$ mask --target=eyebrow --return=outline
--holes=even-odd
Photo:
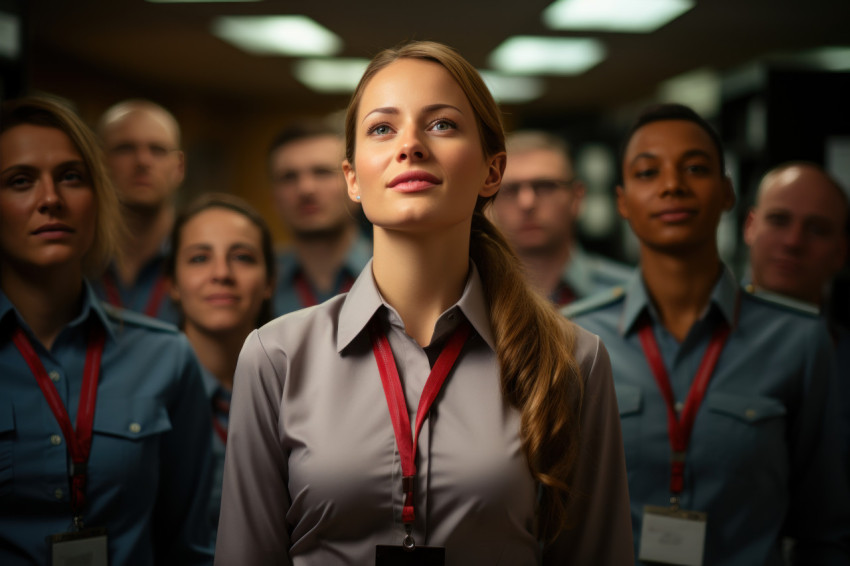
[[[448,108],[456,111],[463,115],[463,111],[459,108],[453,105],[446,103],[437,103],[423,107],[423,112],[427,113]],[[398,108],[394,107],[380,107],[374,109],[365,115],[361,123],[367,119],[371,115],[376,113],[394,115],[400,114]]]
[[[686,159],[692,157],[704,157],[708,159],[712,159],[712,154],[704,150],[698,149],[691,149],[682,154],[681,158]],[[655,159],[659,157],[657,155],[650,152],[642,152],[633,158],[631,162],[632,164],[642,158]]]
[[[41,168],[25,163],[20,163],[12,165],[4,170],[0,171],[0,175],[5,175],[10,172],[18,171],[31,173],[36,172]],[[88,171],[85,162],[81,160],[72,159],[58,164],[51,168],[51,171],[60,170],[69,167],[78,167]]]

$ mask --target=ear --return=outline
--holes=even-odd
[[[179,178],[177,183],[178,185],[182,183],[185,177],[185,153],[181,150],[176,150],[176,156],[178,160],[177,173]]]
[[[168,277],[164,277],[163,281],[168,291],[168,294],[172,301],[179,304],[181,300],[179,291],[174,283],[172,278]]]
[[[755,213],[754,209],[750,209],[744,223],[743,234],[744,240],[747,246],[752,246],[754,242],[755,236],[755,232],[754,223],[756,222]]]
[[[478,193],[480,197],[490,197],[496,194],[500,187],[506,163],[506,152],[502,151],[492,156],[487,159],[488,173],[481,188]]]
[[[833,267],[832,274],[833,276],[839,272],[845,263],[848,251],[848,236],[842,236],[837,249],[837,253],[833,257]]]
[[[736,202],[736,197],[733,185],[730,177],[725,175],[724,180],[724,190],[726,194],[724,196],[724,210],[727,211],[731,210],[734,206]]]
[[[573,193],[573,198],[570,207],[570,211],[573,218],[578,218],[584,198],[586,194],[586,185],[579,179],[574,180],[570,189]]]
[[[347,192],[350,199],[355,202],[360,202],[356,199],[360,194],[360,188],[356,176],[356,172],[352,164],[347,159],[342,161],[342,168],[347,187]]]
[[[617,209],[621,217],[627,220],[629,219],[628,209],[625,204],[624,188],[619,184],[616,188]]]

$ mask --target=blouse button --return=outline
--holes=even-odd
[[[677,413],[679,413],[683,410],[684,406],[684,405],[681,401],[674,403],[674,408]]]
[[[59,434],[54,434],[50,436],[50,441],[52,445],[57,446],[61,444],[62,442],[62,438]]]
[[[129,425],[129,431],[135,434],[140,432],[141,431],[141,427],[139,423],[134,422]]]
[[[752,409],[746,409],[745,414],[746,418],[751,420],[755,418],[757,414],[756,410]]]
[[[63,490],[60,488],[56,488],[54,492],[54,495],[56,499],[62,499],[64,494]]]
[[[52,381],[57,383],[60,379],[60,375],[58,371],[52,370],[54,371],[49,372],[49,376]]]

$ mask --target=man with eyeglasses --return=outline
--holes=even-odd
[[[121,204],[127,230],[120,261],[112,263],[95,287],[96,292],[109,303],[173,323],[178,323],[178,313],[167,296],[167,286],[162,269],[167,253],[167,243],[175,218],[174,196],[185,176],[185,158],[180,146],[180,128],[174,116],[162,106],[147,100],[136,99],[120,102],[109,108],[101,118],[98,129],[104,149],[106,161]]]
[[[348,290],[373,253],[371,242],[359,228],[359,207],[348,198],[341,166],[344,155],[344,139],[337,130],[323,122],[307,120],[292,124],[277,135],[270,146],[268,158],[274,204],[279,217],[288,229],[291,236],[291,245],[277,255],[277,284],[274,300],[275,316],[317,304]]]
[[[584,183],[575,177],[571,158],[566,143],[556,136],[541,131],[517,131],[506,139],[508,157],[501,187],[491,209],[492,218],[505,235],[524,264],[531,283],[556,304],[563,305],[618,285],[629,277],[631,269],[604,258],[589,254],[582,249],[575,236],[575,226],[585,192]]]

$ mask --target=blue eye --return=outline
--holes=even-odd
[[[432,123],[431,128],[432,130],[441,131],[446,131],[456,129],[457,125],[453,121],[446,119],[439,119]]]
[[[388,135],[393,132],[390,127],[386,124],[379,124],[372,127],[367,131],[367,135],[372,135],[383,136]]]
[[[203,263],[207,261],[207,256],[202,254],[191,255],[187,260],[187,263],[192,264],[198,264]]]

